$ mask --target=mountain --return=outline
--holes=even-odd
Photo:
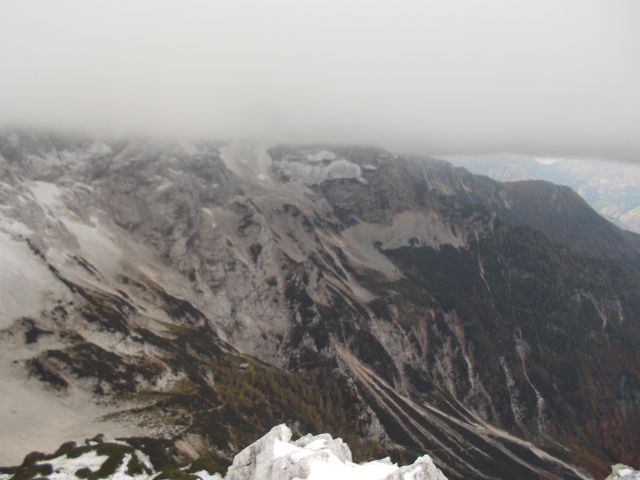
[[[599,213],[622,228],[635,232],[640,234],[640,167],[632,163],[621,163],[592,159],[541,159],[520,155],[481,155],[477,156],[451,156],[446,159],[475,173],[486,175],[496,180],[510,182],[538,179],[569,186],[584,198]]]
[[[0,238],[2,310],[0,314],[0,422],[11,427],[0,431],[0,463],[15,464],[30,450],[53,450],[61,443],[102,433],[162,446],[174,462],[205,461],[226,468],[236,453],[279,423],[287,422],[297,434],[330,432],[350,443],[357,461],[386,456],[408,463],[427,452],[448,478],[587,478],[608,473],[613,462],[638,466],[637,438],[640,434],[640,240],[603,219],[570,189],[543,182],[503,184],[434,159],[400,157],[376,148],[333,146],[263,146],[245,143],[184,143],[135,138],[93,138],[12,131],[0,137]]]

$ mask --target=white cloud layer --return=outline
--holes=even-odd
[[[421,0],[378,1],[370,0],[176,1],[154,0],[4,0],[0,5],[0,124],[103,130],[112,133],[141,132],[215,137],[258,137],[284,141],[321,141],[373,143],[408,149],[420,148],[435,154],[513,151],[543,155],[574,155],[640,160],[640,2],[636,0]]]

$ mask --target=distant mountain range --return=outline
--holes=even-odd
[[[488,176],[498,181],[511,182],[536,179],[549,181],[557,184],[569,186],[577,192],[599,213],[622,228],[635,232],[640,234],[640,165],[591,159],[560,159],[538,158],[521,155],[495,155],[459,156],[451,155],[443,158],[474,173]]]

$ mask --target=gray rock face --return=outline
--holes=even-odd
[[[594,466],[580,458],[575,461],[597,471],[610,462],[603,451],[625,450],[640,428],[632,419],[640,409],[639,359],[632,340],[639,335],[638,271],[621,267],[615,261],[636,262],[635,244],[611,225],[601,224],[571,192],[544,185],[522,192],[434,160],[400,158],[382,150],[366,148],[161,143],[143,139],[93,139],[14,133],[0,137],[0,255],[7,266],[0,274],[3,309],[0,313],[1,374],[12,395],[0,397],[0,422],[13,421],[25,434],[24,443],[7,436],[0,440],[25,451],[43,447],[34,440],[36,425],[55,414],[61,421],[50,429],[85,437],[111,427],[128,435],[182,436],[184,450],[206,449],[186,433],[202,417],[182,408],[174,415],[132,415],[148,394],[173,395],[197,382],[202,392],[215,387],[220,373],[209,365],[209,353],[251,356],[283,370],[339,372],[357,395],[362,421],[373,439],[406,449],[414,456],[428,450],[450,478],[543,477],[586,478],[569,460],[572,454],[555,448],[558,442],[586,441],[576,450],[593,452],[602,462]],[[546,227],[542,217],[550,204],[555,226],[574,212],[587,212],[579,229]],[[620,358],[593,369],[581,352]],[[608,427],[622,433],[622,446],[606,446]],[[581,434],[583,424],[600,433],[592,443]],[[610,397],[618,398],[614,413],[603,412]],[[528,442],[554,447],[555,457]],[[527,201],[544,195],[545,207]],[[246,358],[234,358],[233,365],[245,364]]]

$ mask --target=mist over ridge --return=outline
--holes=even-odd
[[[640,34],[637,29],[640,9],[636,1],[548,1],[521,3],[516,10],[505,0],[455,5],[436,2],[409,2],[392,6],[377,2],[297,2],[281,0],[266,5],[260,2],[147,1],[94,4],[72,0],[57,2],[20,2],[9,0],[0,7],[0,49],[4,69],[0,84],[0,124],[83,130],[113,134],[150,133],[156,135],[228,138],[260,138],[281,142],[381,144],[395,150],[417,150],[432,154],[518,152],[540,155],[582,156],[636,160],[640,151],[637,127],[640,122]]]

